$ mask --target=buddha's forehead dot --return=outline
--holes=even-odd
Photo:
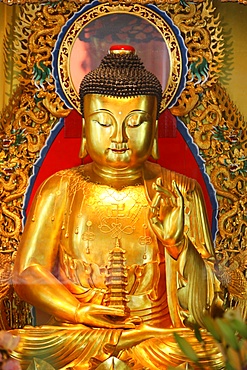
[[[123,112],[119,111],[119,115],[123,114],[121,113]]]

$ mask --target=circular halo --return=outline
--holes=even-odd
[[[98,66],[112,44],[119,43],[119,39],[133,46],[147,69],[156,75],[162,84],[163,92],[160,113],[175,104],[185,85],[185,79],[187,72],[187,51],[179,30],[165,13],[153,5],[144,6],[139,4],[127,5],[106,5],[94,2],[84,7],[65,24],[59,36],[53,52],[53,72],[56,83],[56,91],[69,107],[74,108],[80,112],[79,85],[85,74]]]

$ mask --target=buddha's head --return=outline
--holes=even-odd
[[[82,158],[88,152],[93,161],[101,165],[121,169],[139,166],[151,156],[158,158],[157,139],[157,121],[162,95],[162,87],[155,75],[145,69],[143,64],[133,48],[128,46],[114,46],[103,59],[99,67],[86,75],[82,81],[80,88],[81,110],[84,121],[83,125]]]

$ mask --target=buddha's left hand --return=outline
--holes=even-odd
[[[172,192],[163,187],[162,178],[158,178],[153,185],[153,187],[156,191],[150,207],[149,218],[151,226],[158,238],[167,249],[169,253],[175,258],[177,258],[183,246],[184,230],[184,199],[174,179],[172,182],[173,191]]]

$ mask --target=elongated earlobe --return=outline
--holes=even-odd
[[[151,154],[152,158],[156,160],[159,159],[159,155],[158,142],[158,120],[156,120],[155,125],[155,132],[153,144]]]
[[[85,120],[86,119],[82,118],[82,138],[80,150],[79,155],[80,159],[81,157],[82,159],[86,157],[88,153],[86,148],[86,144],[85,127]]]

